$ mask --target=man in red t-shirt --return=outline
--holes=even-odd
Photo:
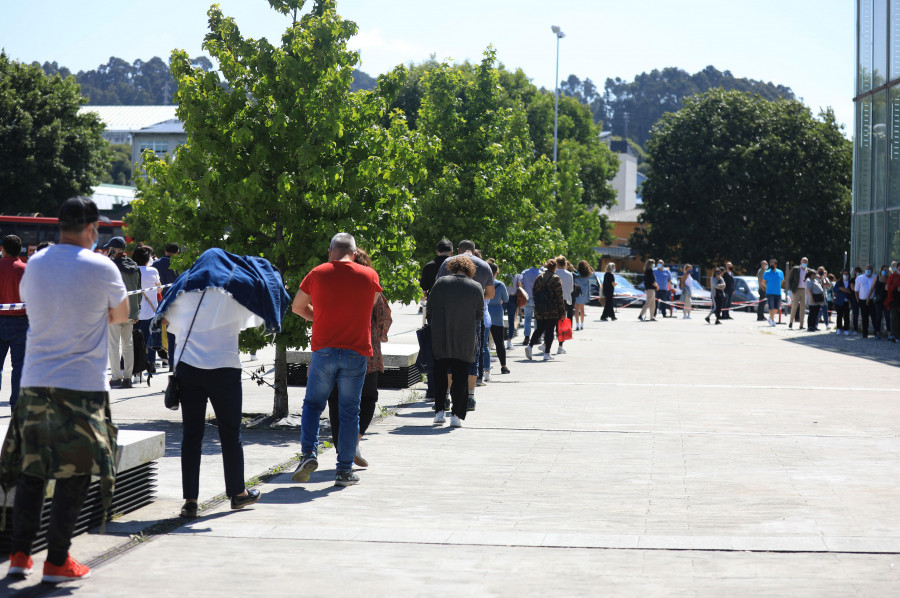
[[[22,369],[24,361],[28,323],[25,309],[0,309],[0,373],[4,365],[7,353],[10,354],[12,371],[11,376],[11,384],[10,407],[13,411],[18,398]],[[2,253],[0,259],[0,305],[20,303],[19,286],[27,265],[19,259],[22,245],[21,239],[15,235],[6,235],[2,241]]]
[[[382,289],[376,270],[353,262],[357,250],[354,238],[349,233],[338,233],[332,238],[329,250],[329,262],[316,267],[304,278],[292,305],[292,311],[312,323],[312,355],[308,370],[307,385],[301,416],[301,462],[291,478],[297,482],[305,482],[318,466],[317,455],[319,420],[332,390],[337,384],[340,418],[340,427],[337,443],[336,487],[357,484],[359,479],[351,470],[358,440],[360,398],[366,372],[367,357],[372,355],[371,336],[371,317],[373,308]]]

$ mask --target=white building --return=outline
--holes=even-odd
[[[138,131],[169,120],[176,119],[176,105],[149,106],[88,106],[79,107],[79,114],[91,112],[96,113],[107,127],[101,136],[112,144],[131,144],[133,134]]]

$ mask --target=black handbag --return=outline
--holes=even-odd
[[[206,290],[204,290],[199,301],[187,333],[184,340],[181,344],[181,351],[176,366],[176,371],[170,374],[164,398],[164,403],[165,407],[171,410],[178,410],[181,400],[181,390],[179,382],[177,378],[177,366],[180,362],[199,309],[205,295]]]

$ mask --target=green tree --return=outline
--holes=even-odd
[[[806,254],[812,263],[839,267],[850,237],[852,143],[844,137],[830,109],[822,112],[817,120],[799,100],[772,100],[736,91],[713,90],[685,101],[683,109],[665,115],[654,128],[648,147],[650,174],[643,186],[643,222],[648,225],[645,233],[635,233],[632,244],[640,253],[664,256],[671,260],[710,264],[730,260],[739,267],[750,268],[768,256],[793,261]]]
[[[421,184],[422,194],[413,231],[422,259],[432,255],[435,242],[443,237],[456,241],[466,238],[473,240],[485,256],[496,257],[503,265],[504,271],[533,264],[565,249],[565,241],[554,225],[552,164],[543,157],[535,158],[523,105],[517,101],[510,105],[499,82],[494,50],[489,48],[480,64],[456,66],[443,63],[427,71],[422,82],[424,94],[418,116],[418,130],[441,140],[439,153],[428,163],[429,178]]]
[[[216,5],[209,10],[210,29],[203,46],[218,61],[225,86],[217,73],[193,67],[185,51],[174,51],[171,65],[178,84],[178,113],[189,139],[177,149],[171,163],[146,154],[147,179],[139,184],[140,198],[132,204],[141,224],[188,248],[175,263],[184,270],[199,253],[213,246],[237,253],[261,255],[277,266],[292,294],[309,271],[327,259],[328,242],[338,230],[354,234],[360,247],[370,251],[389,300],[409,301],[417,297],[418,264],[412,259],[415,244],[407,232],[413,220],[415,199],[410,188],[426,173],[420,161],[433,153],[434,141],[410,132],[399,113],[383,125],[390,104],[403,82],[404,67],[379,78],[376,91],[351,92],[353,67],[360,57],[346,46],[358,27],[337,14],[334,0],[320,0],[297,20],[304,0],[268,0],[273,9],[294,17],[277,46],[264,39],[244,39],[233,19],[225,17]],[[310,326],[301,318],[288,314],[276,339],[274,418],[287,415],[286,348],[308,346]],[[244,348],[261,347],[265,339],[251,333],[241,337]]]
[[[54,216],[63,200],[75,195],[90,194],[92,185],[97,183],[108,162],[108,144],[101,136],[103,124],[95,114],[77,114],[83,100],[76,82],[71,78],[45,75],[41,67],[12,61],[4,52],[0,52],[0,196],[3,200],[2,211],[7,212],[39,212]]]
[[[132,150],[131,146],[127,144],[109,144],[111,157],[109,165],[106,171],[101,177],[101,182],[120,185],[130,185],[132,176],[132,164],[131,162]]]

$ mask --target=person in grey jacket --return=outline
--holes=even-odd
[[[475,265],[467,255],[458,255],[445,261],[449,275],[438,278],[429,292],[426,307],[426,320],[431,324],[434,365],[435,413],[434,424],[440,425],[445,422],[445,399],[448,387],[448,373],[452,378],[450,392],[452,403],[451,427],[460,427],[466,416],[468,405],[468,389],[467,382],[470,364],[475,361],[478,341],[476,325],[484,316],[484,293],[480,284],[471,278],[475,275]]]

